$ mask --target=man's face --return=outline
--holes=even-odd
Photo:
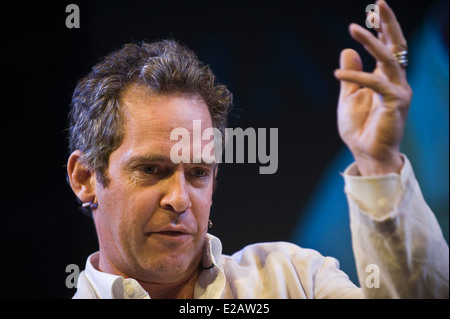
[[[110,156],[108,169],[106,174],[110,182],[105,188],[97,184],[95,189],[99,207],[93,212],[100,245],[100,267],[103,271],[112,272],[145,281],[166,283],[179,281],[193,273],[197,268],[201,257],[212,201],[214,164],[196,163],[192,161],[193,120],[201,120],[202,130],[213,126],[207,106],[202,100],[181,95],[161,96],[150,96],[144,87],[132,86],[123,95],[121,101],[126,110],[125,135],[123,142]],[[185,128],[190,132],[191,142],[191,162],[175,164],[170,159],[171,148],[178,141],[170,140],[170,133],[174,128]],[[202,146],[208,141],[202,141]]]

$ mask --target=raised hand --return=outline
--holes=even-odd
[[[361,44],[377,60],[375,69],[372,73],[364,72],[360,56],[357,52],[351,49],[346,49],[341,52],[340,61],[340,69],[335,71],[335,77],[340,80],[341,84],[338,106],[338,126],[340,136],[347,145],[355,158],[359,171],[363,175],[378,175],[393,172],[399,172],[403,164],[399,150],[408,111],[412,95],[412,91],[407,81],[405,66],[400,64],[394,54],[407,50],[407,44],[395,15],[385,1],[377,1],[380,14],[380,27],[377,31],[378,37],[368,30],[356,24],[351,24],[349,30],[352,37]]]

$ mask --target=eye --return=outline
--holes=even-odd
[[[198,168],[197,168],[193,170],[192,173],[195,177],[202,178],[200,177],[205,177],[209,174],[208,173],[206,170]]]
[[[155,166],[145,166],[141,168],[142,172],[145,174],[152,175],[158,173],[158,168]]]

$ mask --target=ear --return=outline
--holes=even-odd
[[[78,150],[72,153],[68,159],[67,170],[69,181],[72,189],[78,198],[83,202],[89,202],[94,200],[95,196],[95,186],[96,180],[95,173],[80,161],[80,159],[83,153]]]

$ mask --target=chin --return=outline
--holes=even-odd
[[[153,256],[149,259],[140,260],[139,264],[141,265],[139,272],[140,278],[145,281],[163,283],[173,283],[185,279],[198,268],[198,259],[192,256],[179,255],[175,256],[168,255],[166,256]]]

